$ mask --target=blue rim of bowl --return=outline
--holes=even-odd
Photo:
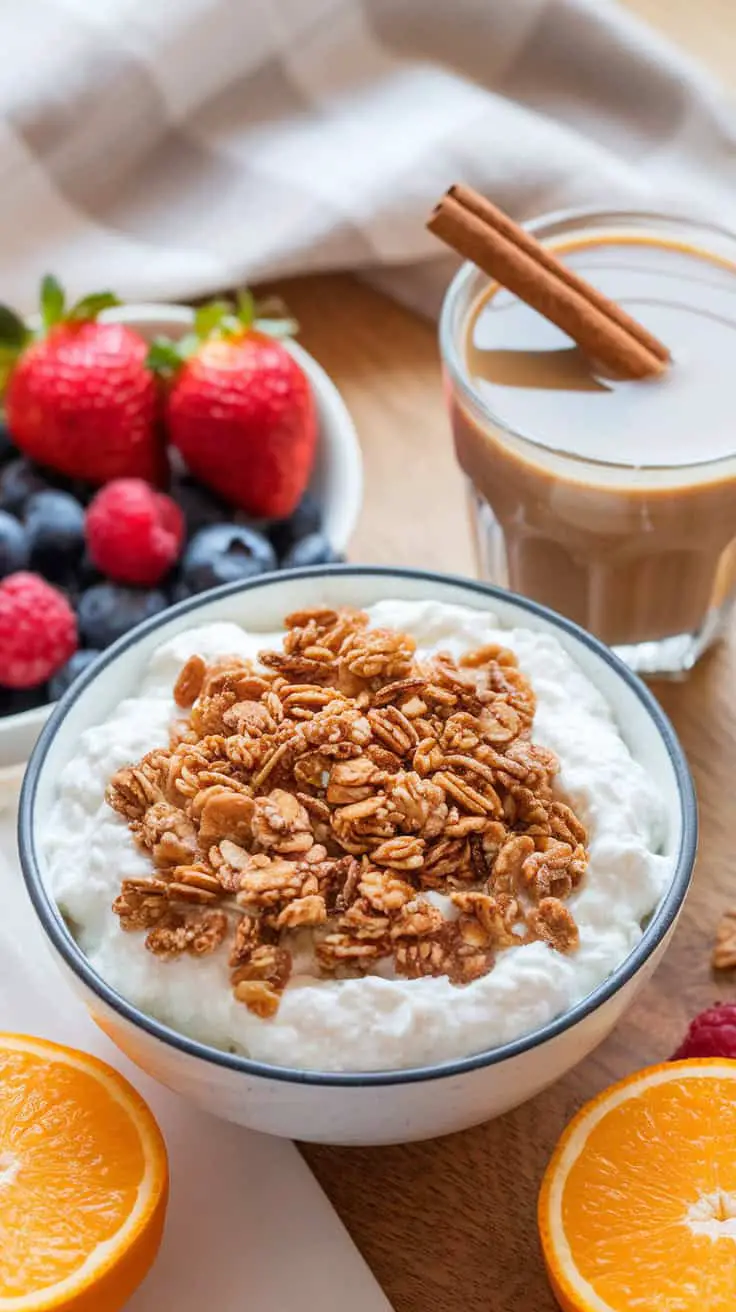
[[[673,925],[687,893],[696,854],[698,830],[696,797],[690,770],[672,724],[646,686],[608,647],[571,621],[541,605],[502,588],[460,576],[416,569],[352,565],[331,565],[274,572],[224,586],[183,601],[148,620],[113,644],[67,691],[44,726],[30,758],[23,783],[19,805],[18,842],[21,865],[28,893],[45,933],[68,967],[94,994],[122,1018],[182,1053],[248,1075],[287,1083],[325,1087],[369,1087],[408,1084],[457,1076],[491,1066],[532,1050],[568,1030],[608,1000],[639,971]],[[623,679],[653,721],[665,745],[676,778],[682,813],[681,841],[669,889],[649,921],[639,943],[613,973],[581,1001],[544,1026],[509,1043],[456,1060],[421,1067],[361,1072],[323,1071],[272,1065],[203,1044],[148,1016],[114,990],[96,973],[74,940],[41,877],[33,829],[33,816],[39,779],[50,744],[63,717],[100,672],[144,636],[178,616],[198,610],[203,603],[289,580],[336,574],[408,579],[455,585],[484,598],[494,598],[547,621],[595,653]]]

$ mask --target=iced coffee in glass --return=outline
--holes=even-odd
[[[696,222],[652,214],[571,212],[538,221],[532,228],[539,240],[657,336],[671,350],[672,364],[660,377],[633,381],[611,377],[550,322],[471,265],[463,266],[447,292],[440,329],[445,385],[458,459],[467,477],[480,574],[555,609],[601,637],[641,673],[676,676],[685,673],[725,629],[736,597],[736,235]]]

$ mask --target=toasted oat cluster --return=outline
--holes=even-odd
[[[713,968],[717,970],[736,970],[736,908],[730,908],[723,915],[717,929],[711,960]]]
[[[565,900],[583,877],[587,865],[586,831],[571,809],[552,793],[557,757],[531,740],[535,697],[512,652],[494,645],[469,652],[459,662],[442,653],[420,662],[412,639],[402,632],[370,628],[365,613],[324,608],[288,615],[282,650],[260,652],[260,666],[235,658],[208,666],[196,655],[187,662],[174,688],[175,701],[188,712],[167,749],[152,751],[137,764],[114,774],[106,799],[124,817],[154,866],[151,878],[124,880],[114,906],[124,930],[146,932],[146,947],[163,959],[227,950],[234,996],[262,1018],[274,1015],[292,969],[292,950],[306,934],[318,973],[342,977],[364,974],[388,958],[400,976],[444,975],[463,985],[491,971],[497,950],[540,939],[563,953],[577,946],[578,930]],[[447,895],[446,915],[428,893]]]

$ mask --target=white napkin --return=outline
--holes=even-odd
[[[145,1077],[99,1031],[58,973],[26,896],[15,853],[15,791],[0,783],[0,1029],[42,1036],[93,1052],[122,1071],[151,1104],[166,1138],[171,1166],[171,1199],[163,1247],[153,1271],[128,1305],[130,1312],[161,1312],[161,1308],[175,1308],[177,1312],[243,1312],[247,1307],[263,1312],[343,1312],[348,1300],[352,1312],[390,1312],[389,1304],[293,1144],[256,1134],[205,1115]]]
[[[358,268],[380,274],[385,286],[424,309],[434,309],[450,266],[422,225],[429,207],[449,183],[460,179],[485,190],[520,219],[571,204],[610,203],[681,207],[736,228],[736,111],[726,94],[702,67],[609,0],[160,0],[29,0],[0,5],[0,196],[0,297],[30,309],[39,276],[51,267],[79,292],[112,285],[124,296],[170,299],[227,287],[247,278],[328,268]]]

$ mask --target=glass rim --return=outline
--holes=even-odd
[[[466,403],[493,427],[516,441],[578,467],[592,466],[619,475],[637,473],[665,474],[676,471],[717,469],[736,460],[736,438],[733,452],[713,460],[698,460],[676,465],[625,464],[575,454],[539,441],[516,429],[489,406],[474,387],[457,344],[453,321],[458,300],[474,277],[487,276],[489,285],[494,281],[470,261],[463,261],[445,291],[439,316],[438,335],[441,361]],[[624,223],[676,224],[727,240],[734,245],[734,270],[736,274],[736,231],[686,212],[623,208],[603,208],[599,206],[580,206],[550,211],[522,223],[523,228],[539,237],[540,232],[565,224],[583,226],[598,220],[610,220],[611,224]]]

